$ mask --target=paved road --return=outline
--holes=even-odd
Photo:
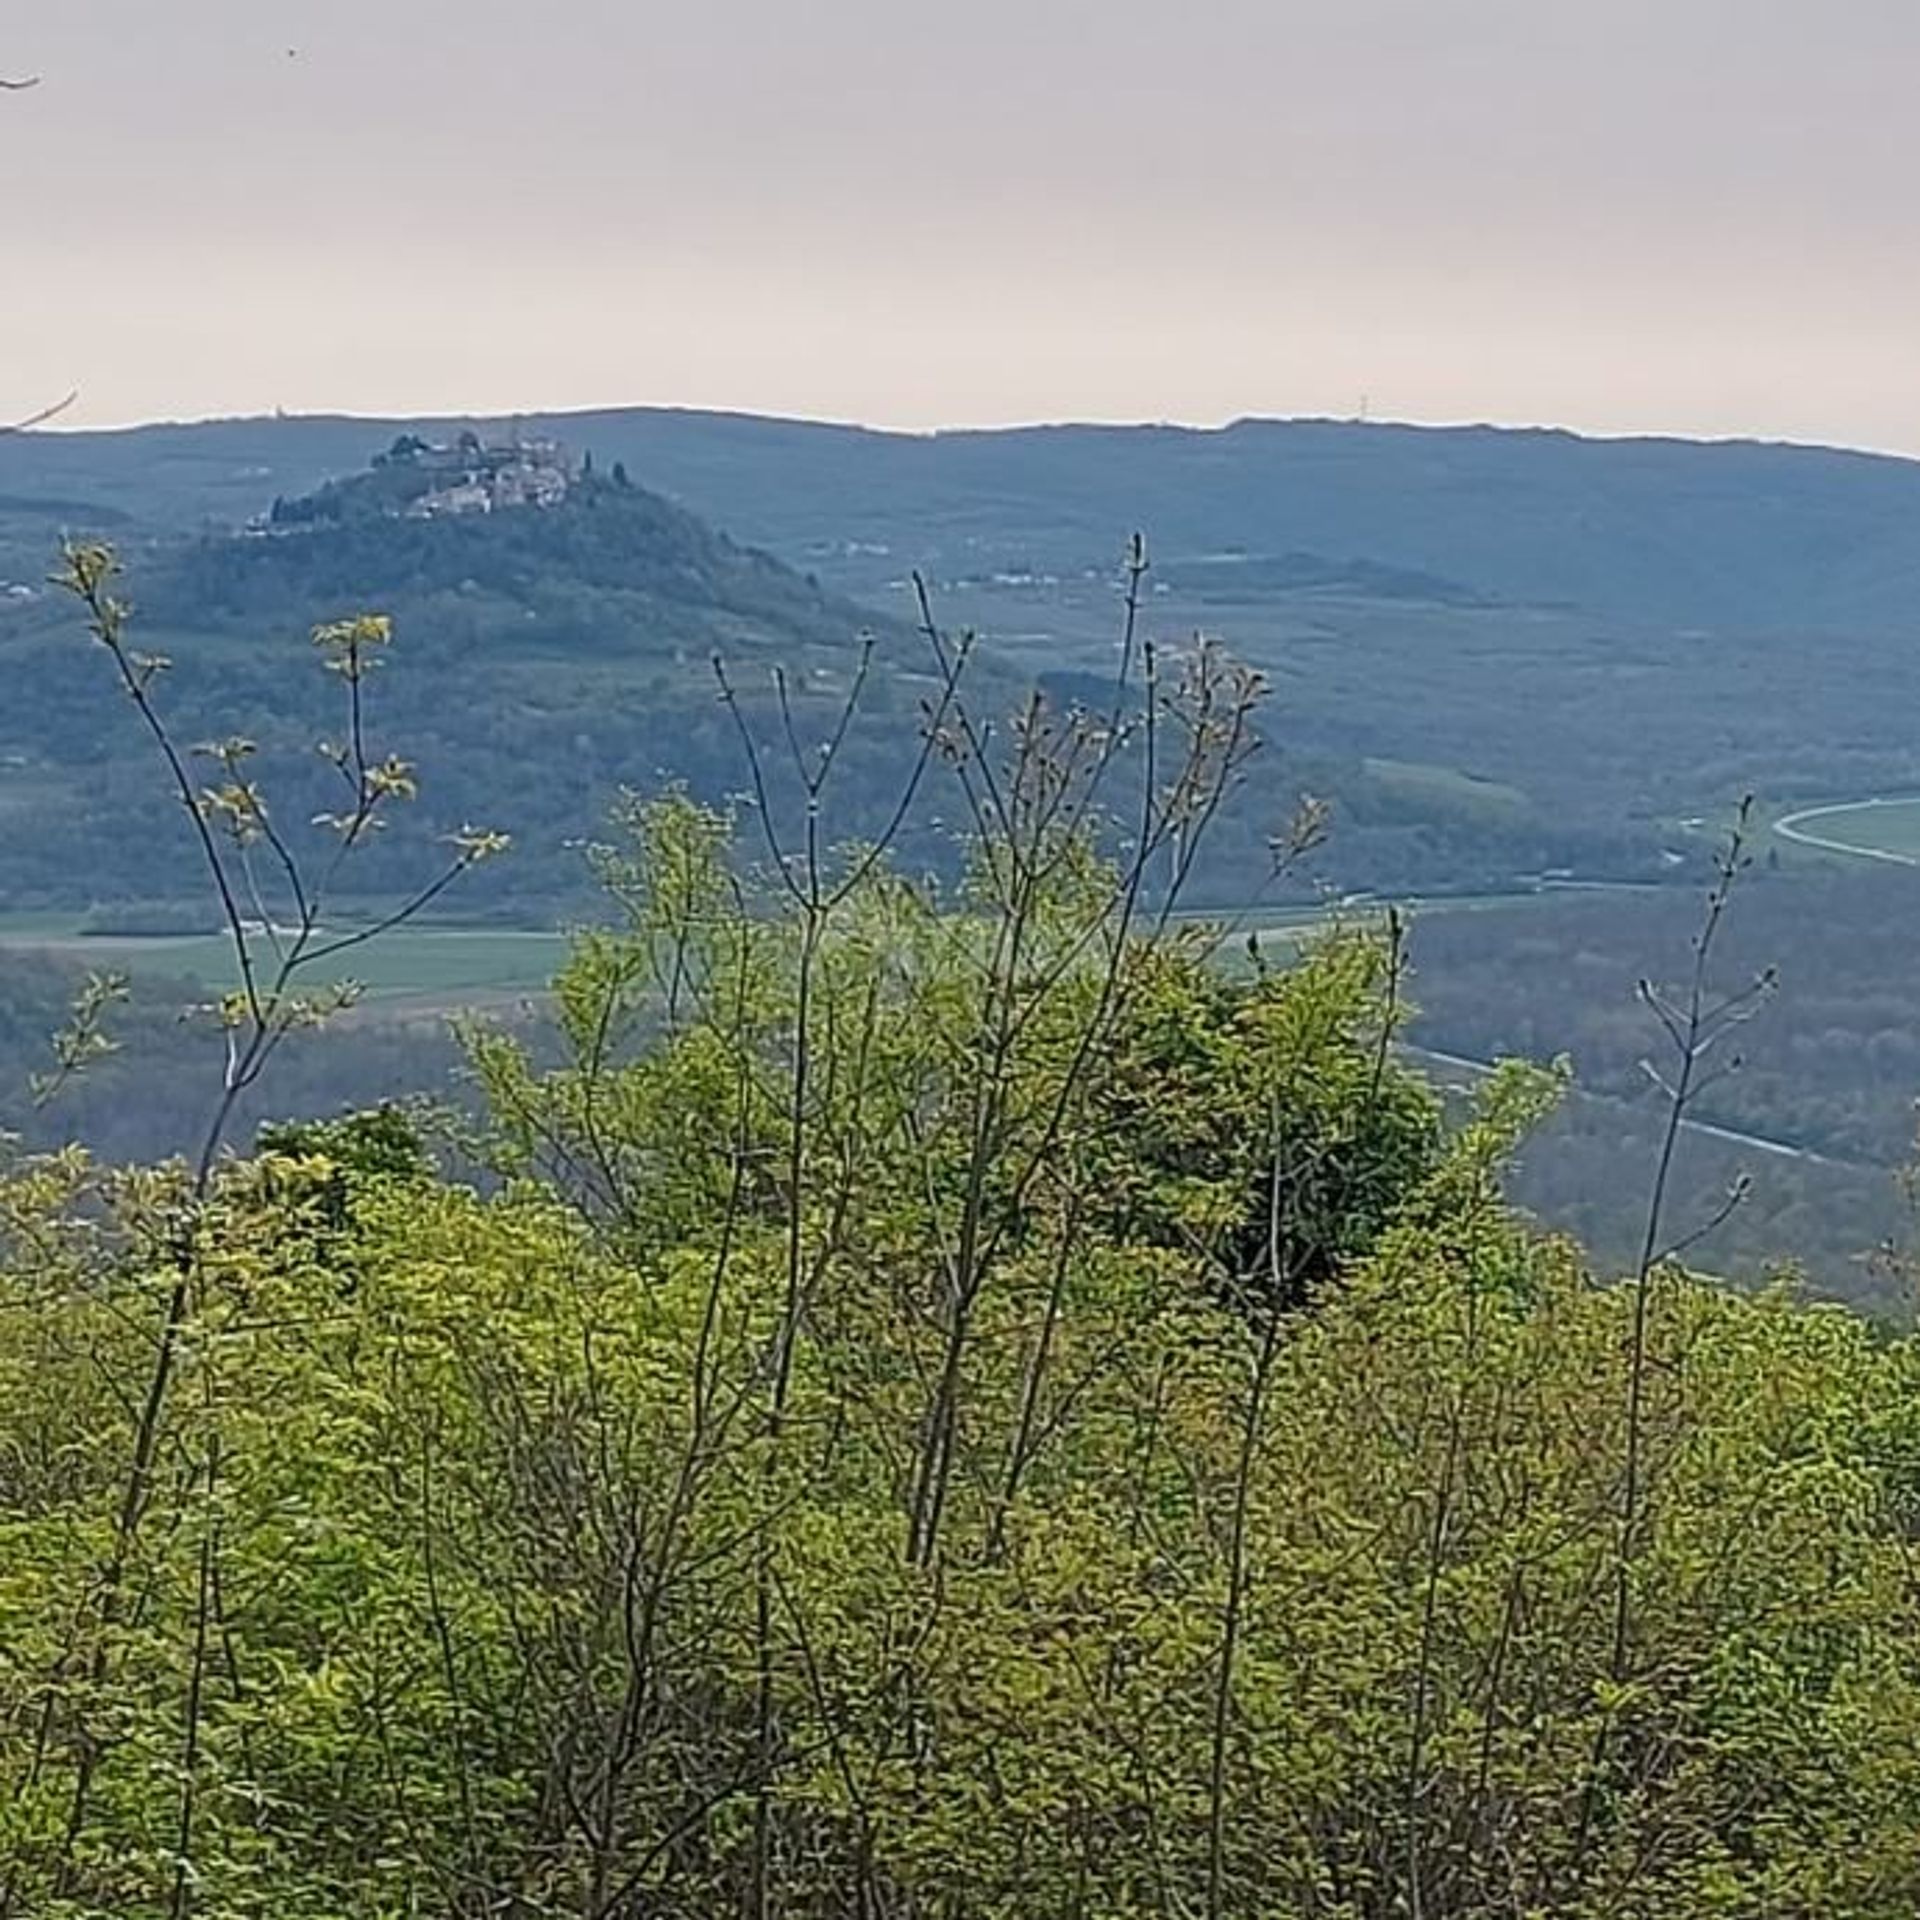
[[[1710,1122],[1689,1119],[1682,1122],[1683,1130],[1699,1136],[1714,1139],[1779,1158],[1838,1168],[1866,1164],[1837,1159],[1788,1142],[1718,1125]],[[1445,1052],[1423,1046],[1411,1045],[1405,1050],[1424,1059],[1476,1074],[1484,1074],[1495,1070],[1492,1062]],[[1585,1098],[1625,1105],[1615,1097],[1590,1092],[1576,1086],[1574,1090]]]
[[[1786,840],[1821,850],[1908,867],[1920,866],[1920,858],[1883,848],[1867,847],[1808,830],[1808,824],[1837,815],[1856,813],[1869,809],[1897,806],[1920,807],[1920,799],[1910,796],[1881,796],[1859,801],[1824,805],[1800,810],[1784,817],[1775,823],[1773,830]]]

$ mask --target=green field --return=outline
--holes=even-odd
[[[1492,818],[1517,819],[1525,817],[1531,805],[1528,795],[1514,786],[1446,764],[1371,757],[1362,762],[1365,772],[1384,789],[1412,803],[1426,802],[1437,808]]]
[[[543,991],[565,955],[568,940],[561,933],[420,926],[402,928],[318,966],[306,976],[310,983],[350,978],[360,982],[374,999],[396,1002],[462,1001],[490,995]],[[82,932],[78,915],[0,915],[0,952],[36,952],[90,968],[205,982],[210,988],[228,984],[236,973],[231,947],[223,937],[212,935],[90,935]],[[254,945],[264,964],[272,962],[271,944],[260,936]]]
[[[569,938],[562,932],[421,925],[404,927],[316,967],[304,976],[311,985],[350,977],[366,989],[369,1002],[403,1012],[543,993],[567,955]],[[231,947],[225,936],[210,934],[98,934],[85,931],[82,915],[56,913],[0,914],[0,956],[31,953],[94,970],[201,983],[211,991],[229,985],[236,976]],[[1247,911],[1181,914],[1179,920],[1220,928],[1227,946],[1239,948],[1250,934],[1283,950],[1333,923],[1376,924],[1389,903],[1358,895],[1338,904],[1254,908]],[[1551,888],[1527,892],[1445,896],[1400,902],[1411,918],[1565,899],[1566,892]],[[272,945],[263,937],[256,937],[254,949],[265,966],[272,962]],[[1920,833],[1920,802],[1916,802],[1916,831]]]
[[[1390,908],[1398,907],[1411,927],[1430,918],[1505,909],[1550,908],[1584,896],[1600,894],[1645,895],[1660,892],[1658,887],[1638,882],[1545,883],[1514,890],[1388,898],[1357,894],[1319,905],[1255,907],[1237,913],[1226,911],[1183,911],[1175,916],[1176,924],[1218,929],[1226,951],[1242,948],[1251,935],[1263,949],[1285,950],[1335,926],[1379,930]]]
[[[1775,823],[1775,832],[1790,843],[1823,851],[1907,866],[1920,865],[1920,797],[1887,797],[1799,810]]]

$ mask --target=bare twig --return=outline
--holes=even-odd
[[[1631,1657],[1634,1569],[1644,1548],[1648,1519],[1646,1493],[1646,1395],[1651,1370],[1650,1343],[1654,1289],[1666,1262],[1704,1239],[1742,1204],[1749,1189],[1745,1178],[1736,1181],[1721,1205],[1703,1225],[1668,1247],[1663,1236],[1678,1145],[1691,1111],[1705,1089],[1727,1075],[1701,1072],[1707,1056],[1731,1031],[1753,1018],[1775,987],[1771,968],[1731,993],[1715,995],[1709,986],[1714,953],[1737,882],[1752,861],[1748,848],[1753,801],[1743,798],[1724,846],[1717,855],[1701,926],[1693,941],[1693,962],[1684,998],[1676,1001],[1647,980],[1640,983],[1639,996],[1665,1031],[1674,1056],[1672,1072],[1663,1074],[1649,1062],[1642,1065],[1667,1102],[1633,1287],[1633,1309],[1628,1348],[1624,1462],[1614,1552],[1612,1621],[1607,1666],[1612,1701],[1627,1680]],[[1585,1870],[1617,1713],[1611,1702],[1601,1713],[1587,1767],[1574,1846],[1576,1873]]]
[[[26,432],[45,424],[67,412],[79,401],[79,389],[73,389],[59,400],[19,420],[0,424],[0,435]]]

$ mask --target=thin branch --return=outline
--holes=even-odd
[[[1735,1179],[1712,1214],[1696,1228],[1669,1244],[1661,1253],[1656,1264],[1664,1264],[1676,1260],[1712,1235],[1746,1202],[1752,1191],[1752,1177],[1743,1171]]]
[[[59,400],[22,419],[0,425],[0,435],[26,432],[43,425],[67,412],[79,401],[79,389],[73,389]],[[0,81],[0,87],[9,84]]]

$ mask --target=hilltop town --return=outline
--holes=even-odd
[[[413,434],[402,435],[388,451],[374,458],[374,469],[401,469],[426,480],[429,489],[415,497],[405,510],[408,517],[431,518],[449,514],[482,513],[522,506],[551,507],[563,500],[578,476],[577,464],[559,441],[543,438],[487,444],[469,430],[449,445],[431,443]]]
[[[290,533],[369,515],[397,519],[429,520],[526,508],[547,509],[560,505],[588,471],[559,441],[542,437],[489,443],[469,429],[445,444],[406,432],[373,459],[368,470],[348,480],[329,482],[314,494],[296,499],[276,498],[269,512],[254,521],[248,530],[257,534]]]

